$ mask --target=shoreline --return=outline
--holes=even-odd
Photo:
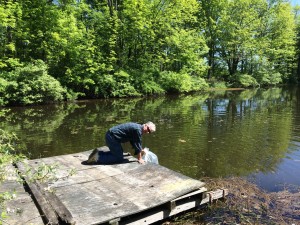
[[[213,190],[219,188],[224,188],[228,189],[228,196],[223,200],[214,202],[210,205],[192,210],[171,219],[160,224],[164,225],[187,224],[259,224],[264,225],[275,224],[288,225],[300,223],[300,187],[298,187],[298,191],[292,192],[285,190],[278,192],[267,192],[258,187],[257,185],[243,178],[235,177],[229,178],[205,178],[200,181],[204,181],[209,190]]]

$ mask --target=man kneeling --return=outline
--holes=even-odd
[[[88,158],[87,163],[92,164],[92,163],[109,164],[122,163],[124,158],[123,155],[123,149],[121,143],[130,142],[135,151],[134,155],[137,155],[138,161],[139,163],[144,164],[144,160],[142,158],[142,135],[145,134],[151,133],[156,131],[156,125],[150,121],[141,125],[141,124],[130,122],[118,125],[111,128],[106,132],[105,140],[106,140],[107,147],[111,150],[107,152],[99,151],[95,148]]]

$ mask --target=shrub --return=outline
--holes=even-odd
[[[280,83],[282,83],[283,77],[283,75],[277,71],[268,63],[265,64],[259,68],[259,70],[254,75],[257,81],[262,85],[267,86],[272,85],[270,86],[276,85]]]
[[[247,74],[243,74],[239,76],[238,75],[238,80],[239,84],[243,87],[254,87],[259,85],[255,78]]]
[[[282,82],[281,74],[278,72],[269,72],[271,73],[266,73],[262,78],[262,84],[265,85],[276,85]]]
[[[143,81],[141,84],[141,91],[146,94],[164,94],[165,92],[163,88],[157,83],[152,80],[147,80],[149,81]]]
[[[7,95],[6,90],[9,83],[6,79],[2,78],[0,74],[0,106],[3,106],[7,104],[8,102],[6,96]]]
[[[160,73],[159,83],[162,87],[162,88],[168,92],[178,92],[180,88],[180,80],[178,78],[178,74],[174,72],[168,71],[164,71]]]
[[[209,88],[209,86],[205,79],[204,79],[200,77],[192,76],[191,78],[192,86],[191,91],[198,91],[207,90],[205,89]]]
[[[168,92],[184,92],[197,91],[202,90],[208,87],[208,85],[203,78],[198,77],[194,76],[191,76],[187,73],[179,73],[168,71],[162,71],[164,72],[160,73],[160,77],[159,82],[164,89]]]
[[[47,67],[43,61],[38,60],[38,61],[29,64],[22,67],[17,68],[6,75],[0,82],[0,95],[2,98],[1,102],[4,104],[19,104],[23,105],[40,103],[44,103],[63,100],[65,95],[66,95],[66,91],[56,79],[47,73]]]
[[[95,89],[95,93],[100,96],[109,97],[124,97],[135,96],[139,96],[141,95],[135,88],[132,81],[132,77],[126,72],[121,70],[121,71],[116,72],[113,74],[106,74],[101,77],[97,83],[97,88]]]
[[[18,159],[15,155],[14,157],[15,150],[15,146],[18,139],[17,138],[15,134],[9,133],[1,129],[0,130],[0,175],[0,182],[4,180],[6,175],[4,171],[7,164],[10,164],[18,160]]]
[[[209,81],[210,87],[218,89],[226,89],[227,87],[226,82],[224,81],[220,81],[215,78],[211,78]]]
[[[137,71],[135,70],[131,71],[132,77],[133,75],[134,86],[142,93],[146,95],[151,94],[163,94],[166,92],[165,91],[156,81],[159,75],[159,73],[157,70],[153,69],[146,69],[143,71]]]

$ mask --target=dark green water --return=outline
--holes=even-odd
[[[160,164],[191,177],[199,179],[204,176],[214,177],[239,176],[251,178],[262,187],[270,191],[277,191],[287,186],[300,185],[299,171],[300,163],[300,89],[294,88],[275,88],[266,90],[225,91],[203,94],[199,94],[136,99],[122,99],[83,101],[70,104],[51,105],[43,106],[5,108],[0,110],[0,125],[2,129],[16,133],[26,150],[27,154],[30,158],[35,158],[80,152],[105,145],[104,138],[105,133],[111,126],[121,123],[130,121],[143,123],[149,120],[157,124],[157,131],[150,135],[143,135],[143,146],[148,147],[158,156]],[[124,150],[134,152],[127,143]]]

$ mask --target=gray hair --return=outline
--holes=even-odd
[[[149,129],[151,133],[156,131],[156,126],[153,122],[149,121],[146,123],[145,122],[145,126],[146,124]]]

